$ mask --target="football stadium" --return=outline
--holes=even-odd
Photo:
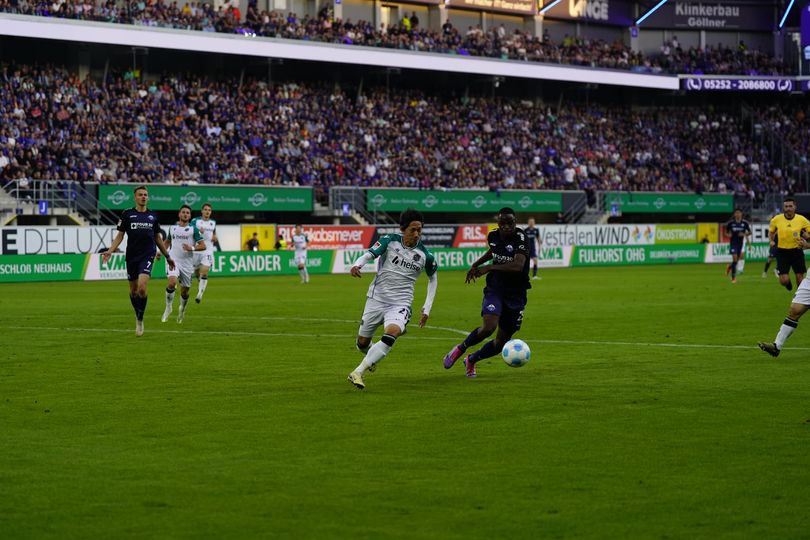
[[[810,306],[805,249],[810,249],[810,2],[804,0],[265,0],[0,0],[0,537],[5,538],[511,539],[516,538],[798,539],[810,536],[810,334],[802,317]]]

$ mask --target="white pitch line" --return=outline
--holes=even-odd
[[[578,345],[593,345],[600,346],[611,345],[649,347],[705,349],[756,349],[755,345],[688,344],[668,343],[576,340],[546,340],[532,339],[532,343]],[[148,329],[147,332],[169,334],[225,335],[265,337],[353,338],[353,334],[292,333],[280,332],[214,331]],[[30,326],[4,326],[8,330],[73,331],[77,332],[116,333],[132,333],[132,330],[100,328],[54,327]],[[414,339],[424,340],[450,341],[451,338],[418,336]],[[787,347],[782,350],[808,351],[810,348],[804,347]],[[433,328],[452,331],[466,335],[468,333],[457,329],[438,327]]]

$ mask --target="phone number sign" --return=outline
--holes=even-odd
[[[766,92],[792,92],[799,89],[798,81],[786,78],[722,78],[686,77],[681,79],[681,89],[688,91],[743,91]]]

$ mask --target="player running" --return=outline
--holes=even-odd
[[[379,257],[378,272],[368,289],[366,302],[356,342],[357,348],[365,354],[363,360],[348,376],[349,382],[359,389],[366,387],[362,376],[366,370],[373,371],[378,363],[387,355],[400,335],[404,334],[411,315],[411,306],[413,301],[415,282],[423,270],[428,277],[427,297],[422,308],[419,326],[423,328],[428,319],[437,288],[437,266],[434,256],[420,241],[424,222],[422,213],[413,209],[406,209],[400,216],[400,234],[391,234],[381,237],[371,248],[355,261],[350,270],[352,276],[360,278],[363,265]],[[372,335],[382,323],[385,332],[380,340],[372,345]]]
[[[810,308],[810,280],[803,280],[799,285],[789,307],[788,315],[784,320],[773,343],[765,342],[758,343],[759,348],[774,357],[778,357],[785,342],[797,328],[799,320],[804,313]],[[807,240],[810,236],[810,233],[805,233],[796,239],[797,246],[802,250],[809,247]]]
[[[299,224],[295,226],[294,233],[292,237],[292,242],[290,247],[295,250],[294,261],[298,268],[298,271],[301,278],[301,283],[309,283],[309,275],[306,267],[307,259],[308,236],[304,233],[302,225]]]
[[[166,249],[160,236],[160,227],[157,214],[147,209],[148,197],[148,189],[144,186],[137,186],[134,191],[135,207],[122,212],[117,228],[118,232],[110,248],[102,253],[102,262],[107,263],[127,234],[126,265],[130,296],[130,300],[136,315],[136,327],[135,334],[138,338],[144,334],[143,319],[148,300],[147,289],[157,248],[163,254],[170,269],[175,267],[174,261]]]
[[[793,290],[790,278],[790,270],[793,269],[796,279],[797,287],[801,284],[807,271],[804,252],[799,243],[800,239],[810,231],[810,222],[803,216],[796,213],[796,204],[795,199],[788,197],[783,200],[783,213],[777,215],[771,219],[769,228],[770,246],[776,249],[777,268],[780,284],[789,291]]]
[[[746,238],[750,241],[751,235],[751,230],[750,223],[742,219],[742,209],[736,208],[733,213],[733,218],[726,223],[725,229],[730,238],[729,242],[730,246],[730,253],[732,257],[732,263],[728,265],[726,273],[731,275],[731,282],[736,284],[736,279],[738,267],[738,262],[744,258],[744,250]]]
[[[529,255],[526,235],[521,229],[517,228],[515,212],[510,208],[503,208],[499,211],[497,219],[498,228],[488,234],[489,250],[473,264],[467,273],[465,283],[474,282],[476,278],[487,274],[486,285],[483,291],[482,314],[482,325],[471,332],[464,341],[457,345],[445,355],[443,362],[445,369],[450,369],[459,357],[466,352],[468,348],[479,343],[488,337],[497,329],[496,338],[485,343],[477,352],[465,356],[466,377],[477,377],[476,362],[499,354],[504,346],[521,327],[525,307],[527,303],[527,291],[531,286],[529,279]],[[492,260],[492,264],[481,266],[486,262]]]
[[[166,306],[161,321],[166,323],[173,309],[173,304],[177,282],[180,281],[181,297],[177,322],[183,322],[194,271],[194,253],[205,251],[206,246],[202,235],[198,229],[190,225],[191,213],[191,208],[184,204],[179,210],[177,223],[169,228],[166,244],[176,266],[172,269],[167,268],[167,274],[168,280],[166,292]]]
[[[216,233],[216,221],[211,218],[213,209],[210,203],[204,203],[201,209],[201,216],[194,218],[191,222],[191,226],[197,229],[202,234],[206,248],[204,251],[194,253],[194,268],[199,277],[198,292],[194,301],[199,304],[207,287],[209,271],[213,263],[213,256],[214,246],[218,247],[218,239]]]
[[[538,249],[542,242],[539,231],[535,225],[535,218],[528,218],[528,227],[524,231],[527,239],[529,256],[531,267],[533,280],[543,279],[537,274],[539,268]]]

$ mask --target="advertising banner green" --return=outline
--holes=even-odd
[[[251,252],[214,252],[214,264],[211,270],[215,275],[228,276],[273,275],[293,275],[298,273],[298,269],[294,259],[294,251]],[[328,250],[310,250],[307,254],[307,270],[314,274],[326,274],[331,272],[334,251]]]
[[[697,224],[676,225],[660,224],[655,226],[655,244],[674,244],[697,243]]]
[[[149,196],[148,207],[153,210],[176,210],[185,203],[197,212],[205,202],[211,204],[215,211],[309,211],[313,210],[313,197],[311,188],[266,187],[262,186],[172,186],[148,184]],[[122,185],[100,185],[98,197],[100,207],[110,209],[126,209],[134,206],[133,189],[137,186],[131,183]]]
[[[55,254],[53,255],[14,255],[0,256],[0,282],[62,281],[78,281],[82,279],[86,254]]]
[[[732,195],[720,194],[706,194],[702,195],[681,193],[676,194],[664,193],[616,192],[609,192],[605,194],[606,208],[609,212],[619,211],[626,213],[731,213],[734,207]]]
[[[704,262],[705,245],[701,244],[675,244],[664,246],[651,245],[631,246],[575,246],[571,261],[571,266],[642,265],[682,263],[700,263]]]
[[[504,206],[512,207],[516,212],[559,212],[562,208],[562,194],[558,192],[528,191],[513,191],[507,190],[498,192],[471,190],[427,191],[412,189],[367,189],[367,211],[401,211],[411,207],[424,212],[485,212],[494,213]]]

